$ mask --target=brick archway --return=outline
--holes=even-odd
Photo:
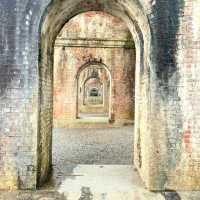
[[[177,190],[196,190],[200,189],[199,156],[199,119],[198,100],[199,83],[198,71],[199,61],[198,57],[199,51],[199,1],[183,0],[184,1],[134,0],[31,0],[20,1],[16,0],[10,1],[2,0],[0,4],[0,10],[2,14],[0,26],[2,31],[0,35],[1,57],[1,88],[0,146],[1,150],[0,163],[0,189],[34,189],[46,180],[51,167],[51,140],[52,118],[52,92],[53,48],[55,39],[64,24],[77,14],[89,11],[99,11],[106,12],[123,20],[129,28],[135,41],[136,53],[136,69],[135,144],[135,164],[149,190],[159,190],[169,189]]]
[[[77,104],[76,109],[76,115],[78,118],[79,114],[78,115],[79,111],[78,112],[79,108],[78,97],[79,91],[78,93],[79,87],[79,80],[81,72],[82,72],[86,69],[92,66],[92,68],[96,68],[94,67],[96,66],[100,67],[106,71],[109,77],[110,88],[109,95],[109,101],[108,105],[109,109],[109,120],[111,120],[112,114],[112,108],[111,104],[112,98],[111,100],[112,96],[112,78],[110,69],[104,63],[96,61],[91,61],[87,62],[81,66],[77,73],[76,78],[77,93],[76,100],[77,101],[76,104]]]
[[[154,177],[150,176],[149,169],[150,171],[150,164],[155,170],[158,166],[157,163],[151,163],[151,154],[154,154],[155,150],[150,147],[151,151],[141,151],[141,147],[146,146],[145,144],[148,140],[149,131],[148,126],[148,121],[150,117],[150,102],[145,99],[150,97],[150,87],[149,83],[150,79],[150,66],[152,65],[150,61],[150,54],[151,34],[148,20],[141,5],[135,2],[130,3],[126,3],[111,1],[99,1],[99,2],[91,0],[86,3],[83,1],[76,1],[70,4],[68,1],[60,2],[55,1],[50,4],[44,17],[41,26],[41,37],[40,42],[41,46],[40,51],[39,73],[40,77],[39,89],[40,103],[38,125],[38,164],[37,185],[40,185],[45,182],[51,169],[51,163],[52,123],[52,85],[53,81],[52,77],[53,69],[53,50],[56,37],[61,29],[72,17],[84,12],[91,11],[102,11],[121,18],[128,26],[135,42],[136,52],[136,78],[135,89],[136,93],[135,110],[135,152],[134,150],[135,163],[144,181],[149,189],[157,189],[164,186],[155,184],[154,181],[159,174],[154,174]]]

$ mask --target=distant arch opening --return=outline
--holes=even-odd
[[[91,90],[90,88],[89,95],[91,97],[97,97],[101,95],[101,94],[98,88],[92,88]]]

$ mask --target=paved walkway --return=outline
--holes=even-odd
[[[101,200],[155,200],[153,199],[160,200],[165,200],[161,194],[152,193],[144,189],[144,187],[137,173],[134,169],[133,165],[79,165],[74,168],[72,174],[65,177],[66,178],[59,187],[58,190],[59,192],[64,194],[67,198],[67,200]]]

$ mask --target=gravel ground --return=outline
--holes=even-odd
[[[133,156],[133,126],[128,126],[128,127],[100,129],[55,129],[53,135],[53,162],[56,166],[59,162],[64,161],[65,163],[76,164],[132,164]]]

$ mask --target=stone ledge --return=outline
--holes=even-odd
[[[122,48],[135,49],[134,41],[130,40],[106,40],[86,38],[80,38],[76,39],[68,38],[60,38],[56,40],[55,44],[55,48],[58,47],[82,47],[99,48]]]

